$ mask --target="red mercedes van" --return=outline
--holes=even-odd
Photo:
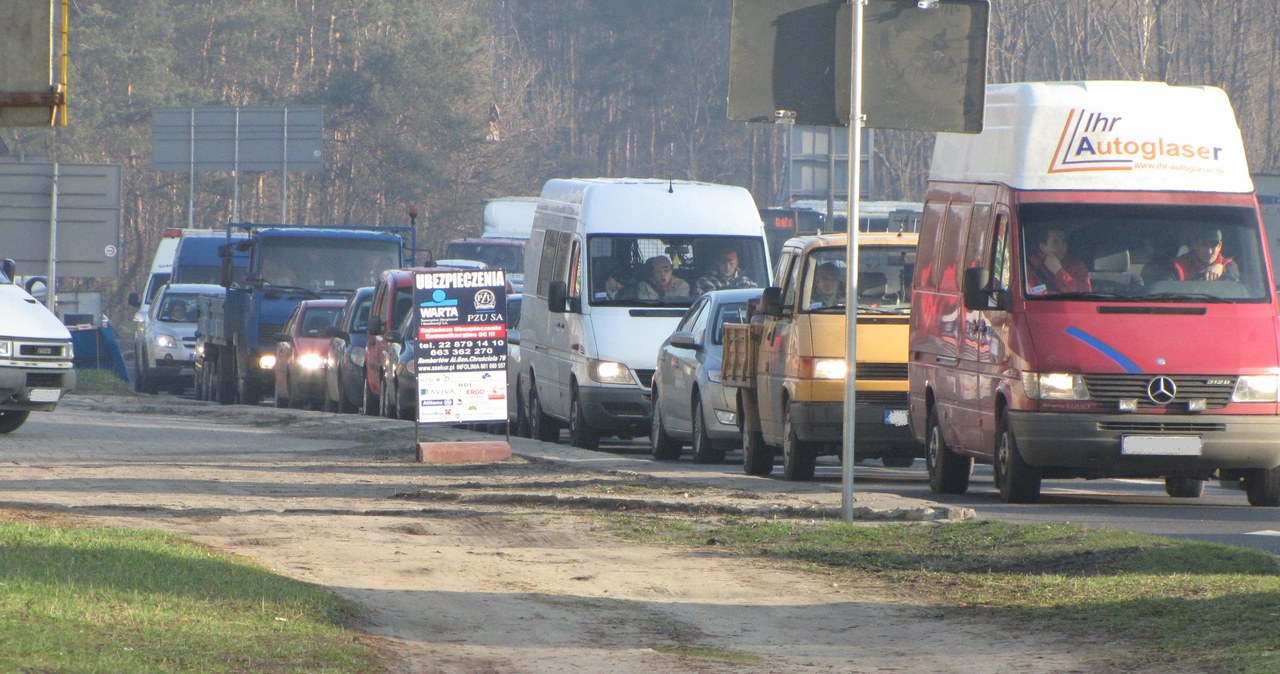
[[[1043,479],[1128,477],[1163,478],[1169,497],[1199,497],[1208,478],[1242,482],[1252,506],[1280,506],[1280,349],[1277,296],[1257,205],[1234,112],[1221,89],[1148,82],[1061,82],[989,85],[984,130],[981,134],[940,134],[935,148],[914,277],[908,366],[910,421],[915,438],[925,442],[931,490],[960,494],[968,488],[973,462],[991,463],[997,488],[1005,502],[1038,501]]]

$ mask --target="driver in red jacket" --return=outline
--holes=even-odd
[[[1068,254],[1068,244],[1065,232],[1061,228],[1051,227],[1040,232],[1037,243],[1038,250],[1028,257],[1027,267],[1028,279],[1028,294],[1035,295],[1050,293],[1087,292],[1091,290],[1091,283],[1087,268],[1081,260]]]

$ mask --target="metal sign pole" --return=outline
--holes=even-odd
[[[233,204],[232,223],[241,223],[239,213],[239,176],[238,172],[239,168],[240,132],[240,116],[241,108],[235,107],[234,135],[233,174]]]
[[[862,43],[865,0],[853,0],[853,16],[850,97],[848,195],[847,222],[846,230],[848,237],[846,273],[846,358],[847,367],[843,416],[842,477],[842,517],[847,524],[853,521],[856,407],[857,286],[859,254],[858,239],[860,215],[860,179],[861,139],[864,120],[862,113]]]
[[[194,197],[195,153],[195,135],[196,131],[195,122],[195,108],[190,108],[190,118],[189,137],[190,141],[189,164],[189,183],[188,206],[188,228],[194,228]]]
[[[285,224],[289,222],[287,216],[288,182],[288,138],[289,134],[288,117],[288,107],[283,107],[282,165],[281,209],[281,215],[280,220],[281,224]]]
[[[57,246],[57,216],[59,185],[59,164],[55,161],[52,166],[50,219],[49,224],[50,235],[49,246],[46,291],[46,305],[50,312],[56,313],[56,268]]]

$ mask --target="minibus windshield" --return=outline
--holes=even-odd
[[[647,234],[607,234],[588,237],[588,296],[593,306],[652,306],[689,307],[697,296],[712,290],[761,287],[768,284],[765,246],[762,237],[738,236],[690,236]]]
[[[1257,220],[1253,209],[1227,206],[1039,203],[1022,205],[1018,210],[1021,237],[1023,291],[1028,300],[1179,302],[1265,302],[1270,300],[1270,284]]]
[[[859,313],[910,313],[911,280],[914,272],[916,250],[915,246],[864,246],[859,246],[857,296],[857,304]],[[846,248],[840,246],[816,249],[807,256],[801,281],[803,285],[801,307],[803,311],[844,313],[846,304]]]

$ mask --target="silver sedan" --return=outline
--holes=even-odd
[[[737,426],[736,390],[724,387],[721,382],[724,323],[746,323],[750,316],[748,302],[759,297],[762,289],[752,288],[708,292],[697,299],[659,349],[652,389],[653,417],[650,439],[654,457],[661,460],[678,459],[686,442],[692,445],[694,461],[698,463],[722,463],[727,451],[741,446],[741,434]]]

